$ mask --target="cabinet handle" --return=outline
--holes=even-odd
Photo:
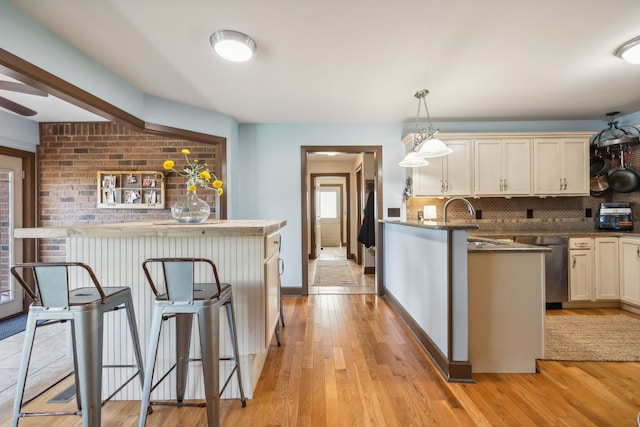
[[[508,187],[508,183],[507,179],[504,179],[504,191],[507,191]]]
[[[577,243],[575,244],[577,248],[578,247],[586,247],[587,245],[587,243],[581,242],[582,243]]]
[[[501,192],[504,191],[504,180],[502,179],[500,179],[500,190]]]
[[[559,181],[559,190],[562,191],[563,189],[563,181],[561,178]]]
[[[576,263],[576,259],[574,254],[572,257],[572,268],[575,268]]]
[[[444,182],[446,182],[442,179],[440,180],[441,182],[441,187],[440,192],[443,193],[445,192],[445,186]]]
[[[637,246],[637,257],[640,257],[640,246]]]
[[[284,272],[284,260],[281,258],[279,258],[279,275],[282,275]]]
[[[563,190],[566,190],[567,188],[567,180],[565,177],[563,180]]]

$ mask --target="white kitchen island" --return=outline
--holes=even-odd
[[[448,382],[472,382],[472,372],[535,372],[538,359],[543,357],[544,341],[544,253],[549,248],[509,243],[469,242],[468,230],[478,229],[474,224],[450,224],[421,221],[385,221],[380,221],[380,232],[384,256],[382,261],[383,293],[389,303],[409,327]]]
[[[231,283],[238,331],[238,341],[244,390],[247,397],[251,398],[263,367],[279,316],[278,248],[279,230],[286,225],[286,220],[235,220],[231,221],[210,221],[196,225],[181,225],[173,221],[141,223],[124,223],[71,227],[45,227],[15,230],[15,238],[66,238],[66,260],[83,262],[91,266],[103,286],[123,285],[131,286],[143,354],[146,350],[152,311],[153,296],[140,265],[145,259],[155,257],[202,257],[211,259],[216,263],[221,281]],[[114,313],[105,322],[105,340],[115,340],[115,350],[112,341],[105,346],[105,364],[132,364],[133,358],[127,336],[126,321]],[[170,338],[175,335],[174,322],[168,322],[170,326],[163,329],[156,371],[165,372],[175,359],[175,348]],[[190,363],[186,399],[200,399],[204,397],[201,363]],[[105,369],[103,395],[113,392],[125,376],[121,369]],[[153,392],[152,399],[170,399],[175,396],[175,384],[173,380],[164,382]],[[136,400],[140,398],[140,385],[134,381],[117,394],[115,399]],[[221,317],[220,355],[231,355],[226,317]],[[235,375],[222,397],[231,398],[240,397]],[[192,354],[199,355],[199,341],[195,325],[192,340]],[[225,379],[232,365],[221,361],[221,377]]]

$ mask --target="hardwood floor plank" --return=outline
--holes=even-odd
[[[307,298],[288,297],[283,300],[286,326],[282,331],[280,348],[272,342],[266,363],[252,399],[242,408],[238,400],[222,400],[221,406],[222,427],[375,426],[391,427],[402,426],[577,426],[581,427],[634,426],[640,407],[640,363],[539,361],[540,374],[473,374],[474,384],[447,383],[405,326],[382,299],[374,295],[315,295]],[[148,419],[148,426],[206,425],[206,411],[202,408],[181,408],[156,406]],[[103,426],[137,427],[139,401],[111,401],[103,407]],[[20,426],[82,426],[80,416],[30,418],[21,420]],[[617,309],[557,310],[550,315],[603,314],[627,314]],[[73,408],[76,403],[50,404],[46,401],[58,391],[52,391],[32,404],[39,410]],[[1,413],[0,426],[10,426],[10,415]]]

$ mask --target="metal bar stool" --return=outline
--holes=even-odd
[[[10,271],[33,301],[29,308],[25,333],[25,337],[14,403],[12,426],[17,426],[20,417],[55,415],[81,415],[84,427],[99,427],[101,423],[101,407],[139,374],[142,386],[143,378],[142,358],[130,287],[102,287],[93,271],[88,265],[77,262],[62,262],[60,263],[29,263],[17,264],[11,267]],[[23,403],[26,382],[36,330],[40,321],[70,321],[73,350],[77,411],[71,412],[21,412],[23,407],[43,393]],[[122,308],[125,310],[132,340],[136,365],[103,366],[103,314]],[[102,402],[102,367],[135,367],[137,372]],[[70,272],[84,287],[70,290]],[[29,282],[35,283],[35,292],[29,287]],[[44,391],[51,389],[55,384]]]
[[[219,398],[226,388],[234,373],[236,372],[242,407],[246,406],[240,371],[235,318],[233,306],[231,285],[227,283],[220,283],[216,266],[211,260],[203,258],[152,258],[144,261],[142,266],[148,281],[155,296],[146,364],[145,380],[140,411],[139,426],[143,427],[151,404],[167,404],[181,406],[206,406],[208,426],[219,426]],[[191,404],[183,402],[186,388],[190,341],[194,314],[197,315],[201,352],[202,365],[204,381],[205,403]],[[154,385],[153,380],[162,323],[172,317],[176,318],[176,362]],[[176,401],[151,402],[150,394],[169,374],[173,369],[176,369]],[[225,305],[233,349],[233,357],[220,358],[219,343],[219,310]],[[219,360],[229,360],[234,362],[234,366],[220,391],[219,389]],[[205,283],[196,283],[196,265],[209,279],[212,271],[215,282]],[[162,287],[157,286],[152,277],[163,277]],[[156,263],[156,270],[151,271],[152,263]]]

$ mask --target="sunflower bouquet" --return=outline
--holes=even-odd
[[[190,192],[195,191],[197,187],[216,190],[219,196],[223,194],[223,181],[219,180],[209,169],[207,163],[201,163],[196,159],[190,161],[189,156],[191,153],[189,149],[184,149],[180,152],[184,155],[187,165],[181,171],[175,170],[175,162],[172,160],[165,160],[162,167],[167,171],[173,171],[179,176],[186,179],[187,186]]]

